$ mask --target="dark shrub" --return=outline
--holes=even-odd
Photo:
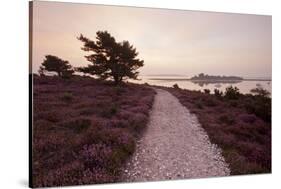
[[[261,118],[265,121],[267,122],[271,122],[271,99],[267,97],[258,96],[255,96],[251,97],[247,97],[249,98],[245,99],[245,103],[244,106],[246,110],[250,113],[252,113]]]
[[[173,86],[175,89],[179,89],[179,88],[178,84],[174,84]]]
[[[210,94],[210,90],[208,89],[204,89],[204,93],[209,94]]]
[[[263,97],[269,97],[270,93],[270,92],[265,89],[261,88],[263,87],[260,87],[252,89],[251,90],[250,92],[256,95]]]
[[[238,99],[240,95],[239,89],[236,87],[230,86],[226,88],[225,95],[224,95],[226,99]]]
[[[214,89],[214,95],[219,98],[221,98],[223,96],[223,92],[217,89]]]

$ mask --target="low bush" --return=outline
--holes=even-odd
[[[179,89],[179,88],[178,84],[174,84],[173,86],[175,89]]]
[[[245,109],[250,113],[252,113],[261,118],[265,121],[270,122],[271,122],[271,99],[267,97],[259,96],[255,96],[249,97],[249,96],[244,99],[244,105]]]
[[[252,93],[258,96],[265,97],[269,97],[270,93],[270,92],[260,87],[252,89],[251,88],[251,93]]]
[[[208,89],[204,89],[204,93],[206,94],[210,94],[210,90]]]
[[[240,95],[239,89],[236,87],[230,86],[226,88],[224,96],[226,99],[238,99]]]
[[[223,92],[217,89],[214,89],[214,94],[217,98],[221,98],[223,96]]]

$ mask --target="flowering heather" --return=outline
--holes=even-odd
[[[56,186],[61,186],[81,184],[108,183],[117,181],[120,173],[120,168],[128,158],[135,151],[135,145],[136,137],[139,137],[145,127],[148,120],[148,115],[153,103],[155,92],[147,86],[127,83],[117,86],[113,85],[109,82],[100,81],[87,77],[76,76],[67,80],[56,77],[42,77],[34,76],[33,107],[33,187]]]
[[[237,91],[233,91],[235,92],[234,98],[231,90],[228,96],[222,96],[222,94],[208,94],[199,92],[180,89],[165,88],[180,100],[181,103],[188,108],[191,112],[196,114],[201,124],[208,134],[212,143],[217,144],[223,151],[223,155],[225,159],[230,166],[232,175],[260,173],[271,173],[271,99],[264,96],[254,96],[249,94],[245,95],[242,94],[236,95]]]

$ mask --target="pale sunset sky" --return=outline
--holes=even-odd
[[[89,53],[81,50],[83,44],[76,38],[81,34],[93,40],[96,40],[96,32],[100,30],[106,30],[113,35],[118,42],[127,40],[134,45],[139,53],[139,58],[144,60],[144,67],[140,69],[141,75],[162,74],[174,74],[192,76],[201,72],[212,75],[233,75],[247,77],[271,77],[272,61],[272,21],[271,16],[254,15],[191,11],[127,7],[84,4],[35,1],[33,5],[33,72],[37,72],[41,63],[43,62],[44,56],[48,54],[55,55],[70,62],[72,66],[85,66],[90,63],[83,57]]]

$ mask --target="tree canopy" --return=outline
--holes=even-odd
[[[77,39],[83,42],[83,46],[81,49],[88,52],[93,52],[93,54],[86,55],[85,58],[92,63],[85,67],[78,67],[77,71],[97,76],[102,79],[106,79],[110,78],[114,80],[116,85],[117,84],[128,78],[137,79],[139,72],[136,70],[144,65],[143,63],[144,61],[137,58],[138,54],[136,50],[128,41],[116,42],[115,38],[106,31],[99,31],[95,34],[97,34],[96,41],[91,40],[81,34]]]
[[[60,58],[56,56],[50,55],[46,55],[44,60],[38,71],[40,75],[43,75],[45,71],[54,72],[55,72],[59,75],[57,76],[63,77],[71,75],[75,72],[74,71],[72,67],[69,63],[69,62]]]

